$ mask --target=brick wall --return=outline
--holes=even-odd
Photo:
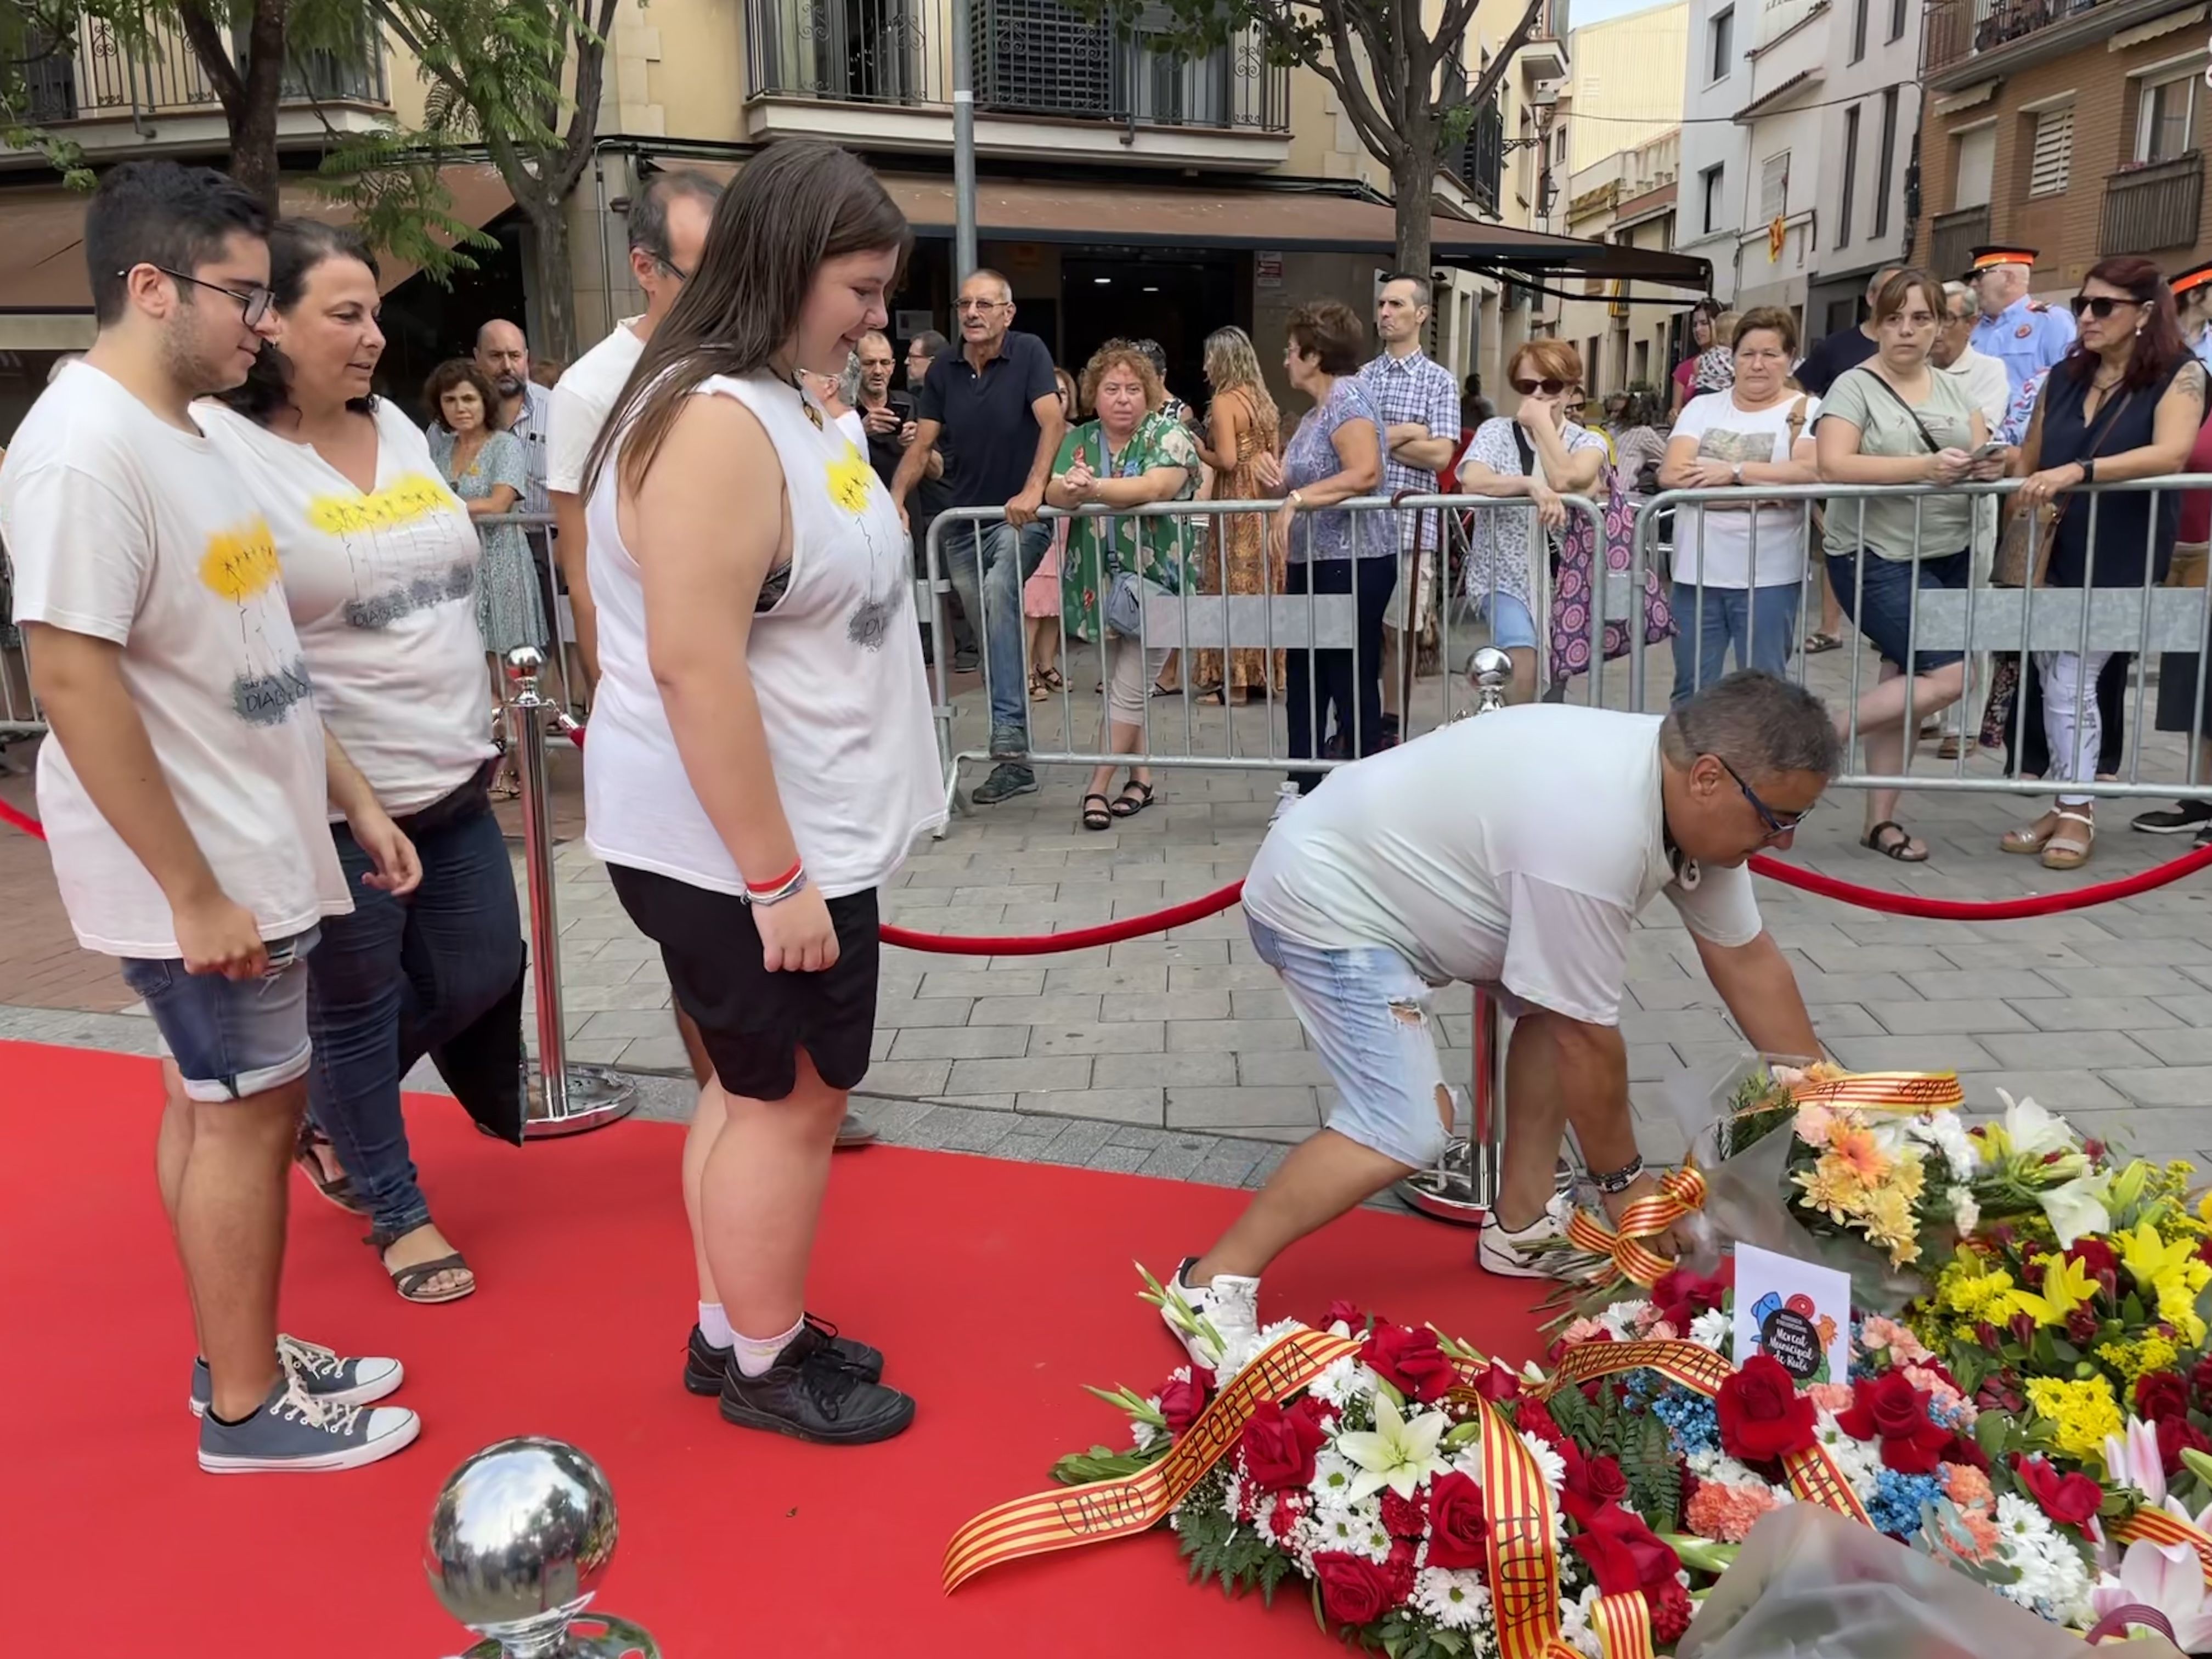
[[[1948,115],[1936,112],[1952,92],[1929,88],[1922,137],[1923,212],[1913,244],[1916,259],[1930,258],[1933,221],[1952,210],[1957,180],[1957,144],[1952,134],[1996,118],[1995,158],[1991,174],[1990,241],[2021,243],[2041,251],[2033,287],[2039,295],[2069,293],[2100,256],[2100,238],[2108,179],[2136,156],[2139,81],[2129,79],[2129,70],[2168,61],[2202,42],[2204,27],[2196,24],[2115,53],[2098,39],[2058,58],[2004,76],[1993,97]],[[2069,90],[2074,94],[2074,149],[2068,190],[2032,200],[2027,194],[2035,121],[2023,108]],[[2212,247],[2212,218],[2200,200],[2197,243],[2147,251],[2145,255],[2172,271],[2203,260]],[[2194,140],[2202,149],[2212,116],[2204,89],[2200,84]]]

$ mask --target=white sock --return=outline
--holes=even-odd
[[[777,1358],[797,1337],[805,1328],[804,1316],[789,1329],[779,1335],[763,1339],[752,1338],[732,1331],[732,1342],[735,1361],[742,1376],[757,1378],[770,1370]]]
[[[729,1348],[733,1342],[733,1334],[727,1322],[723,1306],[719,1303],[702,1302],[698,1304],[698,1322],[706,1342],[714,1348]]]

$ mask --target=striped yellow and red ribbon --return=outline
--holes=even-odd
[[[997,1505],[963,1525],[948,1544],[942,1573],[947,1594],[976,1573],[1004,1562],[1142,1532],[1158,1524],[1236,1444],[1257,1406],[1263,1401],[1280,1403],[1311,1384],[1331,1363],[1360,1351],[1361,1339],[1300,1328],[1271,1344],[1242,1370],[1160,1461],[1133,1476],[1056,1489]]]
[[[1553,1543],[1553,1510],[1549,1489],[1532,1454],[1507,1419],[1487,1401],[1475,1401],[1481,1428],[1487,1567],[1500,1659],[1574,1659],[1576,1651],[1561,1635],[1558,1561]]]
[[[2124,1520],[2112,1523],[2107,1529],[2111,1537],[2123,1545],[2142,1540],[2165,1546],[2182,1545],[2193,1549],[2197,1554],[2207,1588],[2212,1588],[2212,1537],[2195,1525],[2162,1509],[2145,1507]]]
[[[1796,1085],[1790,1092],[1798,1104],[1814,1103],[1865,1109],[1912,1113],[1958,1108],[1963,1104],[1963,1090],[1955,1072],[1917,1073],[1899,1071],[1849,1073]]]
[[[1693,1165],[1670,1171],[1660,1179],[1658,1194],[1635,1201],[1613,1224],[1587,1211],[1577,1209],[1567,1222],[1566,1235],[1571,1243],[1587,1254],[1609,1258],[1623,1277],[1649,1289],[1675,1265],[1656,1254],[1639,1241],[1657,1235],[1703,1207],[1707,1191],[1705,1179]]]

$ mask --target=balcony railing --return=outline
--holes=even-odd
[[[2099,252],[2101,256],[2148,253],[2172,248],[2193,246],[2197,239],[2204,190],[2203,153],[2194,152],[2114,174],[2106,182]]]
[[[2112,0],[1933,0],[1926,10],[1924,70],[1932,74],[1973,56],[1994,50],[2108,3]]]
[[[25,69],[30,120],[42,127],[128,115],[160,116],[216,110],[220,102],[188,40],[172,21],[150,20],[138,33],[126,33],[100,17],[83,18],[70,52],[54,52],[34,58]],[[381,52],[371,39],[358,55],[319,51],[296,55],[283,80],[282,96],[285,102],[353,101],[380,104],[388,101]],[[242,44],[234,43],[234,56],[242,53]]]
[[[1932,222],[1930,262],[1933,270],[1947,278],[1970,269],[1972,248],[1990,242],[1990,210],[1987,204],[1936,216]]]
[[[1148,40],[1050,0],[950,0],[970,6],[977,108],[988,113],[1096,120],[1121,125],[1287,132],[1289,123],[1288,70],[1272,63],[1250,32],[1199,58],[1152,50]],[[944,106],[950,100],[945,14],[932,0],[747,0],[747,96],[800,97],[896,106]]]

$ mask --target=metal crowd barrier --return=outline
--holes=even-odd
[[[1261,535],[1281,503],[1269,501],[1187,501],[1122,508],[1044,509],[1043,520],[1132,518],[1176,521],[1186,575],[1180,593],[1146,592],[1135,640],[1076,641],[1057,608],[1051,623],[1063,684],[1047,702],[1030,701],[1026,671],[1018,689],[1027,763],[1307,772],[1327,772],[1370,747],[1358,688],[1380,676],[1383,665],[1361,651],[1357,592],[1200,593],[1200,570],[1212,571],[1217,591],[1227,580],[1224,559],[1206,557],[1206,528],[1246,514],[1261,520]],[[1533,507],[1522,498],[1434,495],[1358,498],[1294,520],[1290,569],[1306,559],[1320,515],[1351,514],[1356,563],[1391,561],[1401,617],[1418,574],[1417,557],[1433,562],[1428,583],[1444,673],[1440,682],[1418,682],[1401,666],[1398,716],[1407,733],[1418,729],[1415,693],[1431,697],[1437,722],[1468,712],[1468,689],[1460,677],[1473,650],[1490,637],[1468,619],[1468,596],[1455,579],[1476,514],[1512,513],[1501,534],[1517,541]],[[1019,579],[1012,583],[1015,615],[1001,623],[994,608],[1006,605],[1005,580],[987,580],[979,549],[973,582],[951,575],[960,541],[1005,520],[1001,508],[951,508],[932,522],[926,543],[927,577],[917,592],[917,609],[944,642],[948,603],[957,593],[976,638],[987,716],[996,682],[990,643],[994,626],[1013,629],[1024,672],[1029,657]],[[1109,753],[1078,731],[1079,692],[1068,672],[1082,643],[1099,669],[1096,714],[1106,719],[1109,651],[1182,653],[1179,688],[1166,714],[1147,683],[1138,752]],[[1219,751],[1201,746],[1199,697],[1209,689],[1193,685],[1190,653],[1215,653],[1227,687],[1232,652],[1261,652],[1266,732],[1257,743],[1229,706]],[[958,810],[960,766],[991,757],[988,749],[961,744],[948,649],[934,651],[934,708],[949,805]],[[1322,653],[1352,653],[1351,729],[1338,727],[1348,753],[1325,754]],[[1303,655],[1308,756],[1290,753],[1290,653]],[[1540,633],[1549,632],[1551,570],[1540,561],[1532,608]],[[1568,511],[1588,518],[1602,565],[1602,509],[1587,498],[1565,496]],[[1590,676],[1589,696],[1603,696],[1603,663]]]

